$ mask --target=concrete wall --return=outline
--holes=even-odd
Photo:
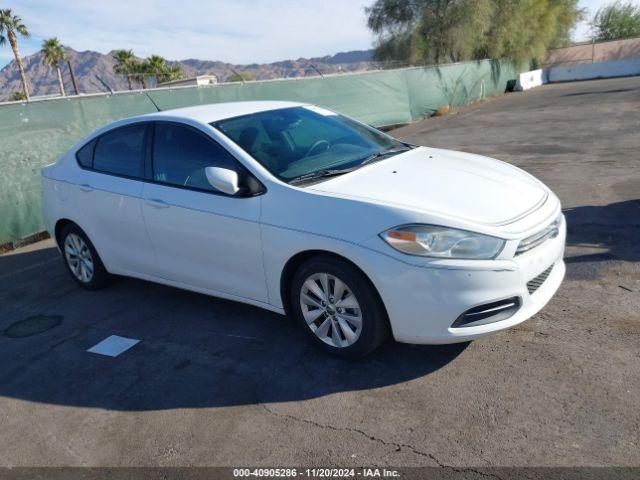
[[[640,59],[640,38],[631,38],[633,39],[617,40],[592,44],[590,42],[552,50],[548,53],[543,65],[549,67],[572,64],[581,64],[606,62],[622,60]]]
[[[603,78],[607,78],[640,75],[640,59],[626,60],[596,63],[578,64],[554,67],[549,68],[548,72],[549,82],[562,82]]]
[[[515,89],[517,91],[523,91],[540,86],[547,83],[547,75],[546,71],[542,69],[537,69],[539,70],[535,70],[522,73],[518,77]]]

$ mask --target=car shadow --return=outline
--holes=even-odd
[[[565,209],[564,213],[567,221],[567,246],[588,249],[596,249],[601,251],[593,253],[580,254],[568,257],[565,260],[568,264],[609,260],[617,260],[633,262],[640,262],[640,199],[618,202],[602,206],[583,206]]]
[[[286,317],[246,305],[133,279],[119,279],[107,289],[96,292],[83,291],[72,282],[54,248],[0,257],[0,332],[0,375],[0,395],[35,402],[123,411],[216,407],[305,400],[343,392],[381,388],[422,378],[445,366],[463,352],[467,344],[439,346],[414,346],[388,342],[368,357],[357,361],[347,361],[329,356],[312,346],[294,322]],[[140,343],[115,358],[85,352],[93,345],[113,334],[139,339]],[[35,324],[53,325],[47,330],[17,338],[6,335],[7,328],[22,320],[55,315],[56,321]]]

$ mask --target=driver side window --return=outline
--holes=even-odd
[[[214,166],[240,171],[236,160],[222,147],[203,133],[199,132],[193,128],[175,123],[158,122],[155,126],[153,145],[153,177],[156,182],[210,191],[220,193],[207,180],[204,168]]]

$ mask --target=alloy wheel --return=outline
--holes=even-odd
[[[74,233],[70,233],[65,239],[64,246],[64,252],[67,263],[73,275],[82,283],[88,283],[92,280],[94,272],[94,264],[92,256],[88,246],[84,240],[78,235]]]
[[[362,331],[362,314],[360,305],[355,295],[351,290],[342,280],[335,276],[327,273],[315,273],[307,278],[302,286],[300,294],[300,304],[305,321],[314,334],[325,343],[333,347],[342,348],[348,347],[354,344],[360,336]]]

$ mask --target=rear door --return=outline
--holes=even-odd
[[[208,183],[204,171],[205,167],[214,166],[237,170],[241,175],[247,172],[234,157],[204,132],[194,127],[174,122],[155,122],[152,146],[152,182],[145,184],[143,191],[143,209],[145,221],[157,258],[157,276],[176,282],[263,302],[268,302],[263,266],[261,238],[259,221],[261,196],[249,197],[229,196],[217,190]]]
[[[141,199],[143,185],[146,148],[150,124],[148,122],[123,126],[110,131],[98,137],[81,149],[76,156],[81,169],[76,180],[76,204],[81,214],[82,224],[108,269],[114,273],[149,274],[155,266],[155,259],[145,227],[142,214]]]

